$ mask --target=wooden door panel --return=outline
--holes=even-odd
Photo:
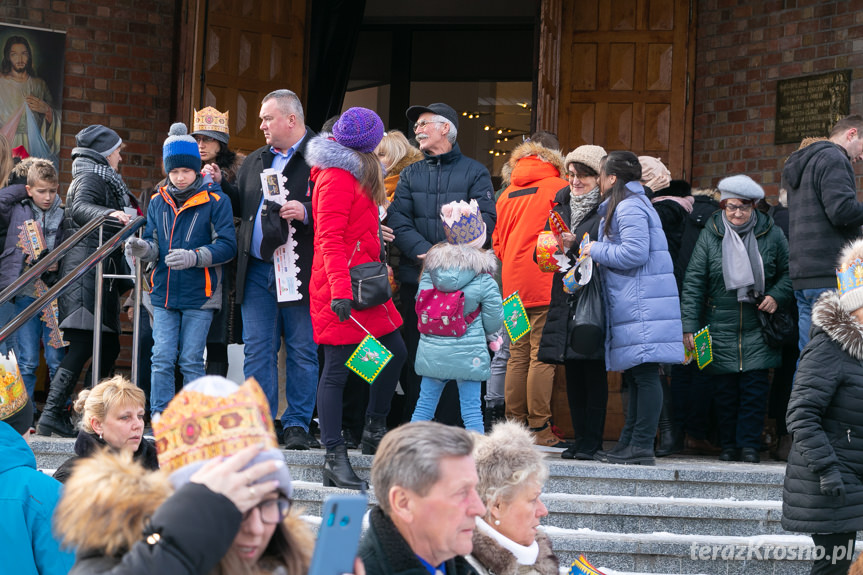
[[[628,149],[640,155],[646,153],[660,157],[669,167],[674,177],[681,177],[690,170],[692,107],[687,98],[687,88],[694,49],[694,25],[690,18],[690,0],[564,0],[562,9],[561,56],[559,110],[559,136],[566,152],[581,144],[598,144],[609,150]]]

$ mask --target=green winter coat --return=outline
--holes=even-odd
[[[754,304],[737,302],[736,291],[726,291],[722,271],[722,241],[725,231],[721,210],[709,218],[697,241],[686,272],[681,298],[683,333],[695,333],[708,324],[712,340],[713,360],[704,370],[712,374],[734,373],[781,366],[781,350],[769,347],[762,338],[761,327]],[[766,294],[774,298],[779,308],[786,308],[792,301],[793,295],[788,267],[788,246],[784,235],[769,216],[755,210],[752,216],[758,218],[755,229],[758,246],[763,262]]]

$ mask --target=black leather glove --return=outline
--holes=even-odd
[[[840,502],[844,502],[846,490],[839,470],[835,468],[831,468],[820,476],[820,490],[823,495],[840,498]]]
[[[331,308],[341,322],[347,321],[351,315],[351,300],[347,299],[335,299],[331,301]]]

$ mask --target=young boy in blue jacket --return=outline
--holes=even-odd
[[[201,160],[197,143],[187,132],[185,124],[174,123],[163,146],[163,164],[168,177],[166,183],[151,197],[147,212],[147,223],[143,239],[131,238],[126,246],[126,254],[154,264],[150,277],[154,343],[151,368],[151,420],[156,421],[174,395],[174,369],[177,362],[186,383],[205,375],[203,356],[207,336],[214,311],[220,308],[223,266],[236,256],[237,246],[230,199],[210,177],[201,175]]]

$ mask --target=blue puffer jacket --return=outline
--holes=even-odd
[[[618,204],[612,218],[609,237],[605,236],[604,230],[608,199],[600,205],[599,212],[601,216],[599,241],[591,247],[591,258],[602,267],[603,293],[606,306],[606,366],[609,371],[622,371],[647,362],[670,363],[681,363],[684,358],[680,304],[671,258],[667,250],[667,242],[657,213],[636,181],[626,185],[633,193]]]
[[[35,456],[22,436],[7,423],[0,421],[0,480],[0,514],[3,524],[0,551],[2,555],[2,572],[23,575],[53,574],[66,575],[76,559],[73,552],[61,550],[59,542],[52,533],[52,517],[61,492],[61,483],[37,470]]]
[[[144,238],[150,243],[156,264],[150,276],[152,304],[169,309],[218,309],[221,304],[222,264],[227,263],[236,256],[237,246],[232,209],[229,198],[221,192],[221,187],[206,176],[200,186],[197,193],[188,199],[178,209],[166,186],[160,187],[157,193],[152,196],[148,208]],[[171,249],[198,250],[198,267],[181,270],[172,270],[165,265],[164,258]]]
[[[486,336],[493,334],[502,326],[503,312],[500,290],[493,276],[497,266],[497,260],[492,251],[485,252],[473,248],[443,243],[433,247],[428,253],[419,285],[419,290],[435,288],[442,292],[463,291],[465,295],[464,316],[475,311],[480,304],[481,311],[462,337],[449,337],[421,334],[416,356],[415,369],[417,374],[445,380],[454,379],[470,381],[486,381],[490,376],[490,360]]]
[[[457,143],[450,152],[434,156],[426,155],[424,159],[408,166],[402,170],[393,201],[388,210],[388,223],[395,233],[395,245],[403,252],[399,268],[399,280],[405,283],[417,285],[419,272],[418,255],[424,254],[434,245],[446,239],[440,215],[441,207],[449,202],[476,199],[485,224],[487,237],[491,239],[496,220],[496,212],[493,186],[488,170],[480,163],[463,155]]]

